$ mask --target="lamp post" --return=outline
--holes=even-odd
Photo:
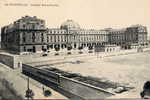
[[[27,100],[31,100],[29,99],[33,100],[34,93],[33,92],[29,87],[29,78],[28,76],[27,83],[27,88],[26,92],[25,97],[27,97]]]

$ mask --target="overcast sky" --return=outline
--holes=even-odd
[[[11,23],[21,17],[27,15],[32,16],[36,16],[38,17],[46,20],[47,27],[51,28],[52,27],[60,27],[61,24],[68,19],[71,19],[78,23],[82,28],[91,29],[101,29],[109,27],[116,28],[122,28],[135,24],[141,24],[147,26],[149,32],[150,30],[150,0],[0,0],[0,27],[8,24]],[[27,6],[3,6],[7,3],[18,3],[27,4],[29,5],[34,3],[35,4],[42,4],[40,3],[47,4],[57,4],[58,6],[39,7]]]

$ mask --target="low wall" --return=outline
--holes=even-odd
[[[0,62],[10,67],[16,69],[14,68],[22,67],[22,64],[20,60],[19,61],[19,56],[15,56],[4,54],[0,54]]]
[[[4,54],[0,54],[0,62],[1,62],[13,68],[17,68],[22,66],[22,63],[26,64],[29,63],[27,64],[31,63],[35,63],[35,65],[43,65],[55,63],[60,63],[64,61],[64,59],[67,59],[75,57],[77,58],[77,57],[81,58],[82,57],[94,57],[96,56],[102,58],[108,57],[119,56],[124,55],[133,54],[137,53],[137,50],[135,49],[131,49],[133,50],[122,50],[118,52],[112,52],[106,53],[102,52],[98,53],[86,54],[70,55],[64,56],[43,56],[36,54],[38,55],[12,55]],[[145,48],[143,51],[145,52],[150,51],[150,48]]]
[[[22,67],[22,63],[26,64],[29,63],[27,64],[31,63],[35,63],[35,65],[44,65],[54,63],[58,63],[63,61],[64,59],[64,57],[60,56],[62,57],[58,56],[56,57],[44,56],[46,57],[40,56],[34,56],[30,55],[32,56],[28,56],[14,55],[5,53],[1,53],[0,56],[0,62],[12,68],[17,68]]]
[[[20,61],[21,59],[23,63],[35,63],[42,62],[51,61],[62,60],[65,58],[61,56],[54,56],[56,57],[52,56],[48,56],[42,57],[44,56],[36,56],[38,57],[34,56],[30,55],[32,56],[27,55],[29,56],[20,56]]]
[[[74,80],[64,77],[60,77],[60,84],[61,88],[62,88],[67,91],[73,94],[81,97],[85,99],[97,99],[109,97],[115,94],[108,92],[107,91],[97,87],[90,85],[89,85],[85,83]]]

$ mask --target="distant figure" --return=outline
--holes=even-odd
[[[143,89],[144,90],[140,93],[141,97],[142,98],[146,99],[150,99],[150,81],[148,81],[144,84]]]
[[[52,95],[52,92],[49,90],[45,90],[44,86],[42,87],[44,96],[47,97]]]
[[[43,88],[43,94],[45,90],[44,86],[43,85],[42,90]]]

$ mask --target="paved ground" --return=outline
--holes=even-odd
[[[19,94],[24,97],[25,96],[25,92],[27,88],[27,77],[21,74],[20,71],[21,70],[13,70],[2,64],[0,64],[0,76],[1,78],[5,78],[7,80],[11,83],[12,83],[14,88],[15,88],[18,93]],[[52,96],[48,97],[46,97],[43,95],[42,86],[41,84],[31,79],[30,80],[30,87],[33,91],[35,95],[34,98],[35,99],[66,99],[66,97],[65,97],[59,93],[49,88],[45,88],[48,89],[52,92]]]
[[[114,96],[117,98],[140,98],[140,95],[139,95],[142,90],[143,84],[148,80],[150,80],[150,67],[149,69],[150,61],[150,52],[145,52],[147,53],[141,53],[126,55],[117,56],[101,58],[94,57],[88,58],[71,58],[66,60],[71,61],[73,62],[79,60],[83,61],[84,62],[80,64],[68,63],[54,65],[51,67],[56,67],[63,70],[76,73],[79,73],[86,76],[90,76],[102,78],[107,79],[112,81],[117,82],[131,86],[135,87],[136,88],[128,92],[118,95]]]
[[[131,86],[135,87],[136,88],[132,90],[119,95],[116,95],[115,98],[138,98],[140,97],[139,94],[142,89],[143,85],[145,81],[150,80],[150,71],[149,67],[150,63],[150,52],[145,52],[147,53],[141,53],[125,55],[116,56],[108,57],[100,58],[101,53],[99,56],[93,54],[85,55],[84,54],[78,57],[70,56],[66,56],[63,58],[65,63],[55,64],[51,67],[56,67],[63,70],[81,74],[86,76],[90,76],[102,78],[108,80],[125,84]],[[0,76],[5,78],[14,84],[15,89],[20,92],[21,95],[24,95],[26,88],[26,77],[20,74],[20,70],[13,70],[2,64],[0,64],[0,73],[2,74],[4,74]],[[32,84],[30,85],[34,92],[35,91],[39,91],[35,93],[35,98],[41,98],[41,99],[45,98],[42,94],[42,90],[41,87],[43,86],[35,81],[31,80]],[[52,90],[51,90],[53,94],[50,98],[53,99],[64,99],[65,97],[58,93]],[[77,61],[79,61],[77,60],[84,62],[79,64],[73,63]],[[112,55],[115,55],[115,53],[112,53]]]

